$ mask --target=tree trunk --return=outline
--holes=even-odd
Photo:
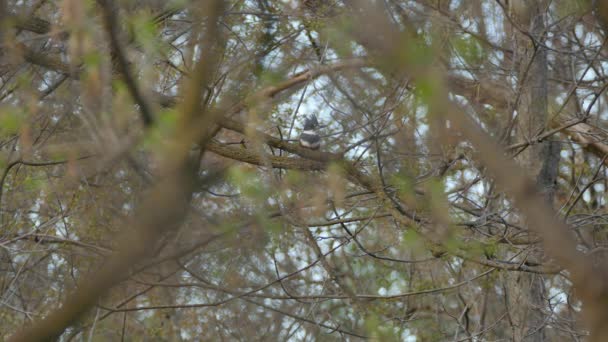
[[[548,95],[547,80],[548,65],[547,58],[547,51],[541,43],[546,28],[543,16],[546,6],[543,1],[539,1],[512,8],[512,13],[525,29],[529,27],[529,33],[537,41],[533,43],[530,37],[521,35],[517,40],[519,57],[519,75],[518,80],[520,95],[520,101],[517,108],[518,114],[518,130],[519,140],[534,141],[534,137],[540,133],[548,126],[547,99]],[[547,339],[545,328],[548,318],[544,311],[547,307],[545,292],[544,279],[542,275],[527,273],[521,273],[518,278],[516,288],[512,288],[518,303],[513,303],[515,310],[513,320],[520,329],[516,329],[515,340],[538,341],[543,341]],[[528,171],[530,175],[536,178],[536,183],[540,191],[544,193],[546,201],[552,206],[555,189],[560,153],[560,146],[556,141],[548,140],[541,143],[533,144],[520,154],[519,161]],[[541,245],[532,246],[532,250],[528,256],[528,261],[541,262],[544,254]],[[537,238],[531,235],[531,239]]]

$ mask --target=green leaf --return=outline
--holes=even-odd
[[[458,36],[453,39],[452,43],[459,56],[461,56],[468,64],[472,65],[476,65],[480,63],[484,60],[485,56],[484,50],[478,40],[473,37],[469,35],[465,35],[461,36]]]
[[[24,121],[25,121],[26,115],[22,109],[21,111],[18,107],[12,106],[4,106],[0,108],[0,137],[4,137],[12,135],[18,133]]]
[[[84,65],[88,68],[92,68],[97,67],[101,64],[102,58],[101,54],[97,51],[89,51],[85,53],[83,57],[83,61]]]
[[[158,28],[154,22],[154,18],[147,12],[139,12],[131,17],[130,24],[131,29],[136,41],[149,53],[157,54],[162,52],[163,43],[157,39],[158,35]]]

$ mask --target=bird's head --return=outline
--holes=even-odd
[[[305,117],[304,124],[304,130],[309,130],[313,131],[319,128],[319,124],[316,115],[312,114]]]

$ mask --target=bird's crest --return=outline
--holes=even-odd
[[[319,126],[319,124],[316,115],[312,114],[305,117],[304,126],[304,130],[314,130],[318,128]]]

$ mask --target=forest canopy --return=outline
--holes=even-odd
[[[608,97],[608,2],[573,0],[170,0],[0,0],[0,337],[8,341],[229,340],[256,341],[608,341],[608,204]]]

